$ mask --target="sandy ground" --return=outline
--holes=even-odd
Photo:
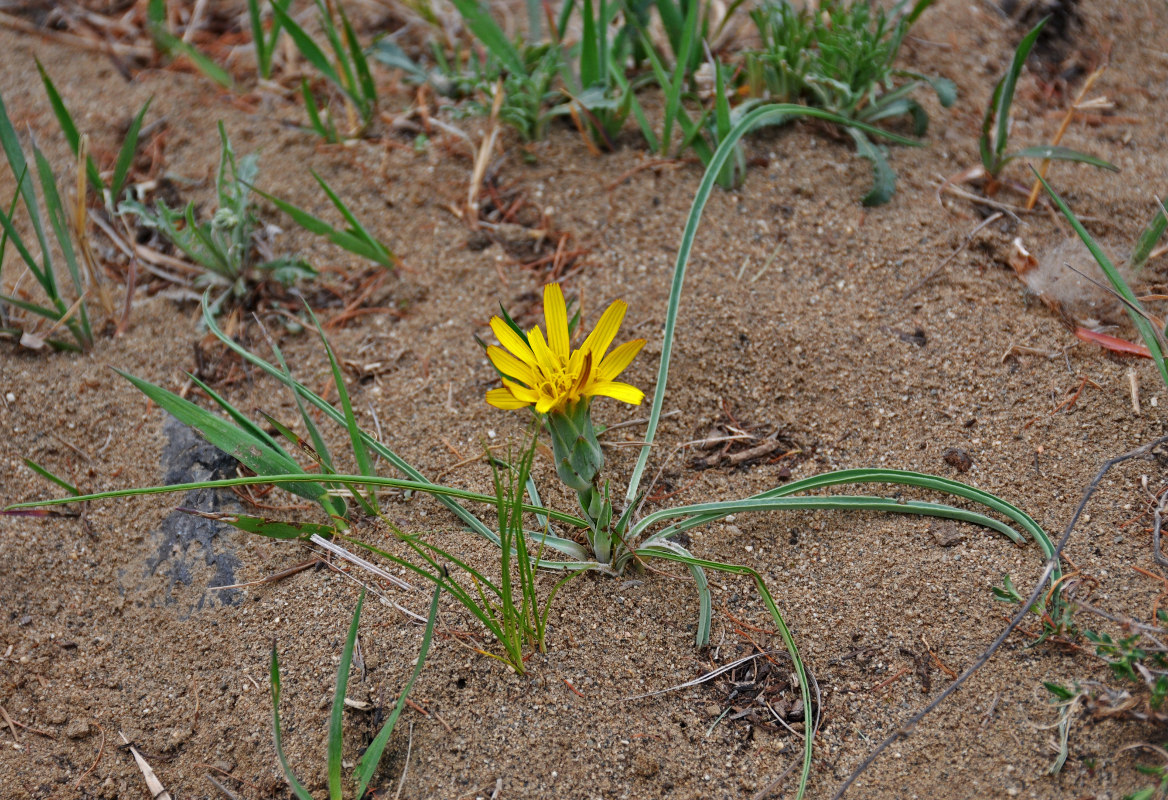
[[[794,124],[750,141],[751,170],[741,190],[713,194],[693,253],[666,406],[650,473],[663,468],[650,508],[741,496],[829,469],[884,465],[956,476],[1022,506],[1056,537],[1101,462],[1164,434],[1165,393],[1150,362],[1119,360],[1077,340],[1006,266],[1015,236],[1041,259],[1070,233],[1047,212],[993,222],[908,300],[902,295],[960,246],[982,217],[968,200],[937,197],[938,181],[974,164],[981,112],[1021,33],[982,5],[952,1],[928,11],[901,53],[904,67],[954,79],[961,99],[948,111],[929,98],[929,147],[891,151],[899,188],[888,206],[863,209],[870,169],[821,127]],[[203,536],[175,537],[166,522],[181,497],[92,502],[81,519],[5,518],[0,530],[0,705],[17,729],[0,729],[0,795],[6,798],[143,797],[149,794],[119,732],[137,747],[175,798],[223,798],[208,774],[245,798],[289,796],[273,753],[267,673],[269,647],[277,641],[284,671],[284,736],[292,763],[316,797],[325,797],[325,732],[336,666],[359,586],[326,568],[226,593],[211,586],[259,580],[310,558],[304,547],[209,527]],[[472,234],[447,208],[466,195],[470,153],[452,137],[437,135],[418,153],[409,134],[332,149],[284,122],[300,120],[296,103],[258,94],[239,100],[190,73],[143,69],[129,83],[101,56],[1,31],[0,89],[19,130],[33,133],[65,177],[70,163],[32,65],[38,55],[98,146],[110,149],[136,107],[153,95],[152,120],[165,120],[165,174],[202,182],[181,196],[205,201],[216,160],[215,120],[223,119],[239,153],[261,153],[259,186],[323,215],[331,213],[306,170],[314,167],[405,261],[368,303],[379,309],[329,333],[344,360],[360,421],[421,470],[463,488],[490,490],[487,466],[466,461],[487,441],[519,440],[525,419],[484,405],[494,374],[474,342],[499,302],[534,319],[545,271],[520,267],[532,257]],[[491,645],[468,615],[449,601],[414,699],[391,742],[376,784],[404,798],[751,798],[798,758],[799,739],[780,728],[721,717],[729,703],[724,682],[636,701],[625,698],[688,680],[759,644],[781,648],[765,610],[746,582],[715,577],[713,647],[695,649],[696,592],[678,570],[664,568],[618,580],[586,576],[555,600],[546,656],[532,656],[522,677],[474,651]],[[750,565],[765,576],[824,695],[810,796],[827,798],[869,751],[978,656],[1012,612],[990,594],[1006,572],[1026,592],[1039,577],[1042,555],[987,531],[907,517],[813,512],[740,517],[692,533],[695,554]],[[21,463],[27,456],[92,491],[164,481],[165,416],[109,368],[118,367],[179,392],[197,367],[238,407],[296,420],[291,396],[260,374],[224,360],[198,327],[193,305],[140,292],[126,334],[102,337],[87,356],[34,353],[0,341],[0,501],[11,502],[56,495]],[[1017,633],[968,685],[874,764],[848,798],[1118,798],[1146,784],[1125,744],[1160,740],[1162,730],[1128,721],[1076,718],[1063,771],[1049,776],[1057,715],[1042,681],[1110,680],[1099,658]],[[650,340],[627,378],[652,393],[673,258],[701,170],[694,164],[653,165],[631,134],[614,154],[591,156],[573,130],[560,127],[525,160],[508,137],[494,166],[499,184],[523,195],[583,250],[566,283],[590,326],[613,298],[629,301],[627,332]],[[1131,1],[1090,4],[1066,47],[1085,62],[1110,46],[1111,66],[1092,92],[1113,101],[1112,120],[1072,125],[1063,144],[1112,160],[1120,174],[1056,165],[1050,178],[1098,237],[1122,251],[1145,225],[1168,170],[1164,125],[1168,65],[1158,33],[1168,27],[1163,3]],[[1162,463],[1141,458],[1111,473],[1067,547],[1067,568],[1097,580],[1096,605],[1147,621],[1164,584],[1133,569],[1153,571],[1145,489],[1161,486]],[[416,658],[422,630],[389,606],[369,603],[360,628],[363,664],[349,695],[388,708]],[[677,449],[731,421],[783,437],[799,455],[732,468],[695,469],[702,452]],[[491,571],[495,556],[431,500],[394,498],[386,505],[391,519]],[[1020,87],[1012,136],[1021,145],[1049,140],[1067,103],[1028,73]],[[293,230],[276,241],[330,272],[320,286],[349,287],[365,264]],[[268,316],[301,381],[323,389],[329,366],[315,337],[286,333]],[[346,715],[346,761],[371,738],[380,710]],[[547,501],[572,508],[544,455],[535,469]],[[634,447],[609,447],[607,472],[621,486],[632,468]],[[609,424],[642,418],[646,410],[601,403],[596,416]],[[327,320],[344,304],[325,288],[305,290]],[[1149,292],[1164,292],[1164,258],[1140,276]],[[266,357],[271,351],[252,322],[238,336]],[[426,590],[386,594],[420,612]],[[963,448],[973,465],[961,474],[944,455]],[[641,426],[614,431],[615,445],[638,442]],[[386,110],[406,108],[409,95],[389,94]],[[1133,410],[1130,374],[1139,384],[1142,411]],[[387,531],[371,524],[362,533],[383,544]],[[483,121],[459,121],[477,140]]]

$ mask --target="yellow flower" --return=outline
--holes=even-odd
[[[606,396],[634,405],[643,401],[643,392],[632,385],[614,380],[629,364],[645,344],[643,338],[627,342],[607,353],[628,307],[623,301],[615,301],[605,311],[596,327],[577,350],[570,350],[567,310],[562,290],[558,284],[550,284],[544,287],[544,304],[547,340],[537,325],[528,333],[527,342],[499,316],[491,318],[490,325],[503,347],[491,346],[487,348],[488,357],[504,377],[503,387],[487,391],[486,401],[499,409],[516,409],[534,405],[538,413],[561,411],[583,398]]]

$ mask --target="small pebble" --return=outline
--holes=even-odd
[[[7,392],[5,396],[6,401],[9,403],[14,403],[16,399],[15,394],[11,392]]]

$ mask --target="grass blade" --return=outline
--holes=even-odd
[[[1089,251],[1107,278],[1115,292],[1125,301],[1125,309],[1144,342],[1150,352],[1164,382],[1168,387],[1168,365],[1165,361],[1165,355],[1161,347],[1161,338],[1146,317],[1136,311],[1144,309],[1142,304],[1106,254],[1095,241],[1063,200],[1037,172],[1035,172],[1047,192]]]
[[[329,403],[302,384],[284,375],[278,368],[252,353],[224,333],[215,319],[211,309],[209,295],[205,294],[202,301],[204,325],[227,347],[248,361],[282,382],[339,424],[344,425],[344,416]],[[428,483],[421,472],[403,459],[392,450],[361,431],[362,438],[369,447],[388,461],[393,466],[408,477],[420,483]],[[473,531],[498,545],[498,536],[472,513],[450,497],[443,496],[437,499]]]
[[[335,512],[335,500],[327,496],[319,475],[305,475],[296,462],[266,441],[251,434],[169,391],[115,368],[115,372],[124,377],[160,407],[194,430],[207,441],[260,475],[303,475],[309,482],[267,481],[311,501],[319,503],[332,517]]]
[[[329,359],[335,386],[342,406],[346,427],[348,431],[355,459],[362,475],[370,477],[376,474],[369,452],[362,438],[362,432],[356,421],[348,391],[337,359],[318,320],[306,302],[305,306],[317,330],[324,345]],[[370,491],[367,499],[354,491],[354,496],[370,515],[378,514],[378,505],[375,492]]]
[[[316,43],[292,17],[288,12],[277,3],[273,3],[271,7],[275,18],[292,39],[298,51],[307,60],[328,80],[348,97],[356,105],[360,105],[359,99],[354,96],[333,67],[328,57]]]
[[[796,104],[769,104],[754,109],[743,117],[720,144],[709,162],[692,204],[683,233],[675,264],[662,340],[662,352],[655,391],[645,438],[626,492],[626,501],[631,503],[635,499],[651,450],[664,401],[679,305],[689,258],[704,209],[717,179],[742,136],[757,127],[800,116],[825,119],[850,128],[855,127],[868,133],[881,136],[896,142],[916,146],[917,142],[829,112]]]
[[[342,770],[343,742],[343,719],[344,703],[352,658],[358,630],[359,620],[365,597],[365,590],[362,590],[346,638],[338,671],[328,733],[328,786],[331,800],[343,800]]]
[[[1040,145],[1025,148],[1007,155],[1003,160],[1003,164],[1015,159],[1042,159],[1067,161],[1087,164],[1114,172],[1119,172],[1119,168],[1105,160],[1062,146]]]
[[[423,481],[398,479],[373,476],[337,474],[324,476],[300,472],[277,473],[225,479],[113,490],[67,498],[48,499],[10,505],[5,508],[15,510],[87,501],[183,492],[199,489],[217,489],[243,486],[313,484],[324,482],[342,485],[371,485],[427,493],[439,499],[452,498],[485,504],[494,507],[498,501],[494,496],[438,485]],[[553,509],[523,504],[524,513],[545,512],[550,519],[584,530],[590,527],[585,520]],[[221,424],[227,424],[213,415],[209,415]]]
[[[281,728],[279,714],[279,703],[281,691],[281,685],[277,649],[273,641],[270,665],[270,682],[273,712],[273,736],[276,753],[286,780],[298,800],[313,800],[312,796],[298,779],[291,768],[283,748]]]
[[[799,680],[802,701],[805,712],[803,762],[795,800],[799,800],[805,795],[810,773],[817,722],[812,724],[812,711],[814,707],[811,694],[809,677],[793,637],[777,607],[773,597],[759,574],[748,567],[706,560],[679,553],[672,549],[659,547],[638,549],[637,555],[675,561],[699,568],[748,576],[752,579],[784,642]]]
[[[206,76],[226,89],[234,89],[234,81],[230,74],[207,56],[185,41],[169,31],[166,24],[166,0],[150,0],[147,13],[148,27],[157,47],[163,52],[172,57],[176,55],[185,56]]]
[[[990,160],[996,166],[991,170],[987,165],[987,170],[994,174],[1000,170],[1008,140],[1010,113],[1017,83],[1026,60],[1037,39],[1050,16],[1043,18],[1020,42],[1015,52],[1009,69],[995,89],[992,100],[983,124],[982,147],[983,160],[992,153]],[[996,131],[992,144],[988,140],[992,119],[996,119]]]
[[[523,75],[527,72],[522,57],[518,51],[491,17],[485,7],[476,0],[451,0],[463,19],[467,27],[489,52],[508,71],[516,75]]]
[[[396,705],[379,732],[359,761],[354,775],[357,783],[356,799],[359,800],[363,797],[377,767],[398,719],[404,708],[409,694],[423,668],[431,645],[438,612],[438,602],[442,587],[438,585],[435,589],[419,654],[413,671],[409,679],[400,692]]]
[[[1152,220],[1140,235],[1129,262],[1133,268],[1138,269],[1145,264],[1168,225],[1168,219],[1162,207],[1156,212]],[[3,254],[3,249],[0,245],[0,259]],[[1166,197],[1164,202],[1168,202]]]
[[[23,461],[25,465],[39,475],[64,489],[74,496],[80,496],[81,492],[72,484],[54,474],[30,459],[24,457]]]
[[[72,116],[65,105],[59,93],[39,59],[34,59],[52,109],[64,136],[75,155],[79,154],[80,135]],[[87,156],[86,170],[88,178],[94,190],[101,196],[105,188],[95,163],[91,157]]]
[[[116,204],[136,151],[141,127],[144,117],[154,99],[150,97],[142,107],[130,125],[116,161],[110,184],[110,203]]]

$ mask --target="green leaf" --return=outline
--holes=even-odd
[[[343,742],[343,715],[347,686],[360,617],[366,591],[362,589],[348,632],[343,649],[338,671],[328,733],[328,786],[331,800],[343,800],[342,770]]]
[[[1035,173],[1045,189],[1092,255],[1115,291],[1125,302],[1125,310],[1140,334],[1154,361],[1166,386],[1168,386],[1168,365],[1165,361],[1165,355],[1161,347],[1161,337],[1159,333],[1142,313],[1143,307],[1139,300],[1105,252],[1095,241],[1067,205],[1042,177]]]
[[[1010,113],[1017,83],[1026,60],[1039,35],[1050,17],[1048,16],[1042,19],[1019,43],[1007,73],[996,86],[983,123],[981,139],[979,143],[983,160],[983,164],[991,175],[996,175],[1003,165],[1002,158],[1008,143]],[[990,129],[996,118],[996,133],[991,144],[990,137]]]
[[[23,458],[25,465],[39,475],[64,489],[74,496],[80,496],[81,493],[76,486],[57,476],[45,468],[28,458]]]
[[[466,26],[498,62],[510,73],[521,76],[528,74],[523,58],[501,29],[491,17],[487,9],[476,0],[452,0],[453,4],[461,15]]]
[[[345,422],[350,438],[352,449],[361,474],[372,478],[376,473],[366,445],[362,438],[362,432],[357,424],[346,385],[339,364],[320,324],[311,308],[305,302],[305,307],[323,342],[330,362],[335,386],[342,406]],[[354,496],[370,515],[376,515],[378,507],[376,493],[370,490],[368,498],[364,498],[354,488]]]
[[[286,780],[298,800],[313,800],[312,796],[294,774],[287,759],[283,746],[279,713],[279,703],[281,691],[280,673],[276,646],[273,641],[270,664],[270,680],[273,714],[273,736],[276,753]]]
[[[360,106],[361,102],[350,90],[337,73],[327,55],[293,18],[288,12],[277,4],[272,4],[273,16],[288,33],[300,54],[328,80],[348,97],[355,105]]]
[[[305,540],[314,535],[325,537],[334,535],[337,529],[333,526],[309,523],[293,523],[270,520],[255,516],[233,513],[204,512],[193,509],[179,508],[182,512],[220,522],[242,531],[280,540]]]
[[[1003,165],[1014,159],[1046,159],[1084,163],[1118,173],[1119,168],[1104,160],[1062,146],[1040,145],[1025,148],[1007,155],[1001,160]]]
[[[1058,684],[1052,682],[1044,681],[1043,684],[1045,688],[1053,694],[1060,700],[1065,701],[1069,701],[1075,696],[1072,691]]]
[[[874,181],[872,189],[866,194],[862,200],[863,205],[869,206],[881,205],[888,202],[894,194],[896,185],[896,176],[880,148],[872,143],[864,134],[849,126],[848,131],[856,145],[858,155],[871,163],[873,167]]]
[[[422,670],[428,655],[438,614],[438,602],[442,587],[437,584],[431,603],[421,647],[412,674],[399,694],[395,707],[377,735],[360,759],[354,774],[357,786],[356,798],[359,800],[363,797],[381,759],[386,746],[397,722],[404,708],[409,694]]]
[[[128,380],[161,408],[192,428],[211,444],[242,463],[259,475],[279,475],[303,473],[298,464],[285,454],[277,450],[268,442],[230,423],[169,391],[115,368],[115,372]],[[331,512],[334,502],[320,484],[321,476],[312,476],[312,483],[275,483],[280,487],[306,499],[320,503],[325,510]]]
[[[1141,234],[1134,249],[1129,262],[1133,268],[1138,269],[1144,265],[1168,226],[1168,219],[1165,215],[1163,208],[1157,210],[1151,221]],[[0,259],[3,254],[3,249],[0,245]],[[1168,196],[1164,202],[1168,203]]]
[[[144,117],[154,99],[150,97],[142,107],[131,123],[119,152],[111,179],[110,188],[110,204],[116,203],[120,194],[137,148],[140,131]]]
[[[150,32],[158,48],[168,55],[173,56],[177,55],[186,56],[203,74],[223,87],[229,89],[234,89],[234,80],[228,72],[194,47],[169,31],[165,23],[166,16],[165,0],[150,0],[148,7],[148,19]]]
[[[67,142],[75,155],[79,155],[80,141],[80,134],[70,113],[64,103],[59,93],[39,59],[34,59],[52,109]],[[100,195],[105,188],[96,165],[91,156],[87,156],[86,170],[89,182],[95,191]]]

